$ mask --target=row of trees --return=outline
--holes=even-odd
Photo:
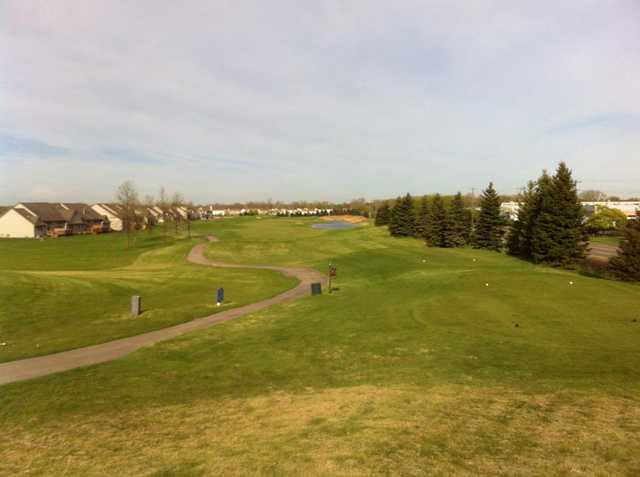
[[[563,161],[551,177],[545,170],[536,181],[530,181],[518,198],[519,206],[517,220],[510,223],[500,210],[501,200],[491,183],[482,193],[478,211],[465,207],[460,192],[447,204],[439,194],[422,198],[418,208],[410,194],[398,198],[392,208],[387,202],[382,204],[376,215],[375,224],[379,226],[387,225],[392,236],[422,238],[429,246],[442,247],[457,247],[467,245],[500,252],[506,248],[507,253],[533,262],[559,267],[573,267],[578,260],[585,258],[589,239],[588,234],[589,222],[585,220],[584,211],[570,170]],[[617,277],[628,280],[640,280],[640,211],[637,220],[629,221],[625,228],[619,256],[611,260],[610,269]]]
[[[392,208],[386,201],[379,209],[374,222],[377,226],[387,225],[392,236],[406,236],[421,238],[430,246],[448,248],[469,245],[496,250],[502,249],[502,237],[504,233],[504,221],[500,214],[500,199],[491,183],[483,193],[480,200],[480,212],[474,227],[475,211],[465,206],[462,194],[458,193],[448,202],[439,194],[421,197],[418,208],[410,194],[398,198]]]
[[[150,232],[158,225],[158,220],[155,215],[151,213],[150,208],[157,207],[160,211],[160,216],[164,235],[168,236],[168,225],[173,223],[174,234],[178,234],[179,230],[186,227],[188,235],[190,236],[190,221],[174,211],[176,207],[187,206],[181,193],[176,192],[170,197],[163,186],[160,189],[157,201],[153,196],[147,195],[141,202],[137,189],[132,181],[125,181],[118,188],[116,195],[116,200],[121,209],[123,229],[127,236],[127,246],[130,247],[135,239],[136,232],[140,230],[145,229]]]

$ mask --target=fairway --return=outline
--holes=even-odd
[[[385,229],[366,225],[348,230],[311,229],[312,220],[292,218],[260,219],[249,217],[193,224],[195,235],[215,234],[219,241],[207,244],[207,258],[221,262],[310,267],[325,273],[330,262],[339,270],[334,293],[278,305],[237,320],[144,349],[117,361],[0,388],[0,418],[4,424],[0,445],[0,474],[5,475],[210,475],[572,475],[637,475],[640,425],[640,287],[539,266],[496,253],[469,249],[431,249],[415,239],[390,239]],[[28,356],[39,326],[30,316],[46,317],[45,309],[78,299],[114,308],[140,284],[150,287],[146,293],[157,298],[153,327],[210,313],[207,292],[213,283],[231,283],[237,304],[255,301],[295,285],[277,273],[257,270],[211,270],[184,262],[186,253],[198,239],[163,242],[149,236],[149,247],[113,262],[81,258],[94,237],[83,237],[74,251],[84,263],[75,267],[53,262],[40,268],[3,258],[2,298],[21,295],[0,318],[0,325],[23,337],[14,357]],[[55,349],[103,341],[105,337],[140,332],[130,325],[105,328],[97,321],[73,338],[82,315],[47,317],[47,334],[62,326]],[[24,305],[26,292],[35,287],[57,287],[54,294],[42,293],[44,302]],[[18,255],[21,243],[46,257],[39,247],[51,247],[52,241],[12,242]],[[172,302],[197,302],[198,306],[170,311]]]
[[[26,240],[0,241],[0,342],[6,343],[0,349],[0,362],[41,355],[104,342],[162,328],[270,297],[295,285],[296,280],[265,270],[250,271],[210,269],[186,262],[186,253],[203,238],[165,238],[155,234],[141,234],[134,247],[126,248],[126,239],[118,233],[99,236],[68,237],[60,240]],[[143,312],[137,319],[130,316],[130,302],[132,294],[142,296]],[[228,296],[224,307],[216,307],[215,292],[219,286],[225,287]]]

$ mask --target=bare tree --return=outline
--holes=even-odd
[[[183,206],[184,202],[184,197],[179,192],[175,192],[173,196],[171,201],[171,205],[173,210],[174,220],[174,225],[175,235],[179,234],[178,233],[178,229],[183,217],[182,218],[181,211],[178,209]]]
[[[167,222],[169,219],[169,214],[170,204],[165,188],[161,186],[159,193],[157,204],[161,211],[162,215],[163,228],[163,232],[166,238],[167,232]]]
[[[607,200],[607,196],[604,192],[597,190],[585,190],[580,192],[579,197],[580,201],[593,202],[598,202]]]
[[[155,215],[150,211],[155,205],[155,198],[151,195],[145,195],[143,203],[146,230],[150,233],[157,223]]]
[[[117,191],[116,198],[117,202],[121,205],[122,209],[123,230],[127,233],[127,249],[131,246],[137,226],[137,215],[136,211],[139,206],[139,198],[138,193],[132,181],[124,181],[119,187]]]

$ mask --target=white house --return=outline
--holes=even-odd
[[[46,229],[43,225],[39,223],[38,217],[32,214],[24,208],[10,208],[0,218],[0,237],[7,238],[35,238],[46,234]]]
[[[98,203],[91,206],[94,211],[103,216],[106,216],[110,222],[111,229],[117,231],[123,231],[123,225],[122,214],[117,204]]]

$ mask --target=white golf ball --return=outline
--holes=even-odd
[[[489,285],[489,283],[485,283],[485,286],[488,287]]]

